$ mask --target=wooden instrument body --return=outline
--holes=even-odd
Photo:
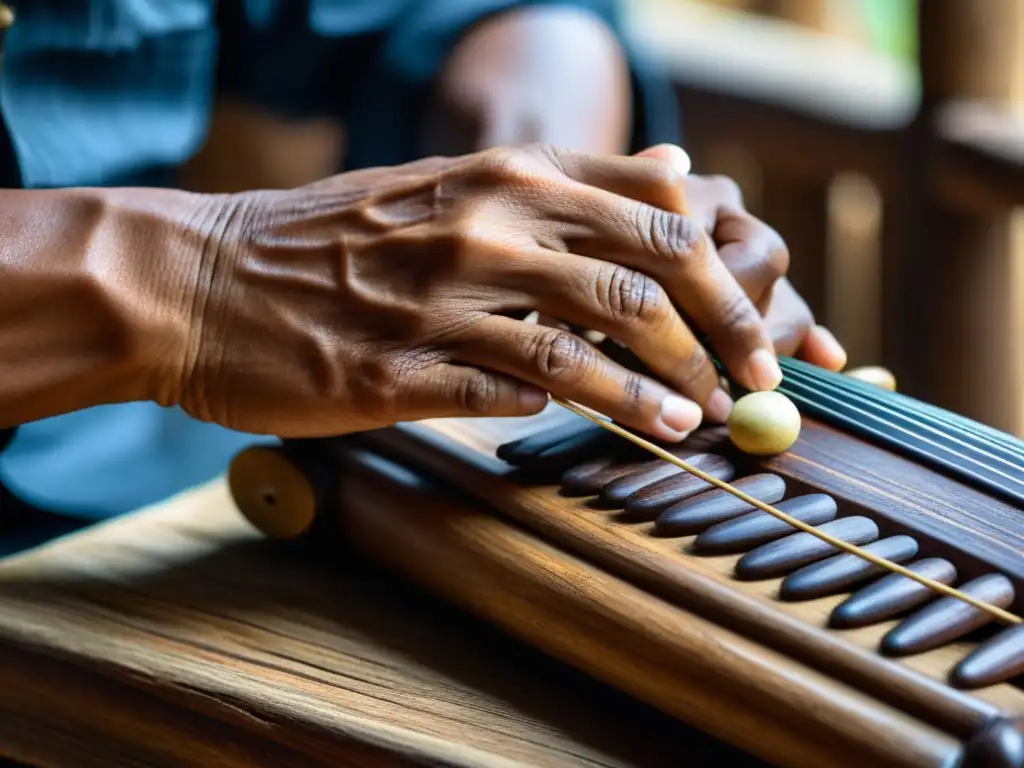
[[[745,550],[709,555],[694,550],[696,536],[658,536],[651,514],[624,514],[622,502],[595,503],[598,492],[569,497],[560,483],[561,471],[584,460],[605,459],[623,465],[659,463],[599,434],[581,457],[508,463],[497,457],[499,445],[534,436],[542,453],[545,436],[559,433],[577,417],[554,408],[528,419],[442,420],[409,424],[352,438],[291,442],[284,449],[319,489],[321,504],[344,535],[410,577],[561,658],[677,716],[777,764],[787,766],[899,766],[921,768],[1024,765],[1024,690],[1015,667],[1024,651],[1024,635],[1012,629],[1001,678],[981,686],[954,686],[949,674],[965,657],[994,642],[982,630],[900,658],[889,658],[879,650],[881,640],[906,614],[851,630],[830,627],[829,615],[858,586],[815,599],[785,600],[778,595],[784,575],[742,580],[733,573]],[[910,536],[918,545],[913,560],[940,559],[956,567],[956,584],[1001,574],[1004,605],[1020,613],[1024,596],[1024,517],[1019,509],[923,466],[807,419],[799,442],[786,454],[761,461],[734,453],[720,429],[700,431],[683,447],[728,464],[733,483],[753,474],[776,474],[786,482],[784,501],[813,493],[834,498],[837,519],[868,518],[878,526],[875,540]],[[441,491],[411,479],[412,468],[443,482]],[[686,499],[704,498],[710,489],[691,485]],[[951,626],[964,619],[964,605],[951,607]],[[310,534],[331,536],[320,520]]]

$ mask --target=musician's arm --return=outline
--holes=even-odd
[[[611,16],[585,3],[550,6],[527,6],[489,17],[470,29],[454,47],[440,71],[425,118],[424,154],[462,152],[497,146],[538,142],[595,153],[622,154],[629,150],[632,136],[633,92],[629,55],[616,33]]]
[[[156,398],[163,360],[178,354],[187,332],[187,308],[181,305],[183,273],[174,258],[176,244],[188,248],[185,221],[195,207],[186,193],[160,190],[73,189],[57,191],[0,191],[0,429],[96,405]]]
[[[362,76],[347,117],[349,168],[404,162],[419,156],[460,154],[495,145],[537,142],[598,153],[638,151],[652,144],[679,141],[678,116],[670,86],[656,66],[632,49],[621,32],[617,3],[604,0],[467,0],[456,4],[443,0],[422,0],[391,24],[378,54]]]

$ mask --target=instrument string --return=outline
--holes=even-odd
[[[910,579],[940,594],[960,600],[1006,624],[1014,625],[1024,623],[1024,619],[1008,611],[978,599],[955,588],[917,573],[899,564],[871,553],[822,531],[794,517],[691,465],[659,446],[625,429],[592,410],[565,399],[553,397],[553,401],[564,408],[631,442],[641,448],[756,508],[781,520],[801,531],[812,535],[838,549],[861,558],[883,569]]]
[[[931,421],[978,440],[984,445],[1009,451],[1019,458],[1024,458],[1024,440],[952,412],[893,391],[889,391],[840,373],[833,372],[793,358],[779,357],[779,363],[785,375],[789,376],[798,372],[820,385],[831,387],[846,393],[854,393],[863,399],[888,405],[899,411],[918,416],[925,422]]]
[[[788,358],[779,358],[785,377],[778,390],[791,398],[803,411],[869,439],[932,464],[1018,504],[1024,504],[1024,442],[1014,437],[952,413],[835,373]]]
[[[786,371],[783,388],[799,393],[808,401],[820,405],[827,403],[841,411],[846,410],[892,425],[893,429],[911,436],[924,439],[940,449],[958,450],[964,452],[964,458],[989,469],[1001,464],[1002,471],[1024,477],[1024,450],[1016,450],[1013,446],[999,444],[985,436],[962,429],[956,423],[915,411],[904,402],[886,402],[885,398],[872,397],[851,387],[844,387],[841,382],[816,377],[807,370],[793,369]],[[988,459],[981,461],[967,454],[972,452]]]

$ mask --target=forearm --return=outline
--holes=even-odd
[[[457,44],[440,75],[425,130],[426,153],[451,154],[494,146],[540,142],[599,154],[627,152],[631,123],[631,87],[627,59],[611,30],[595,14],[569,7],[532,7],[496,16],[480,24]]]
[[[52,191],[0,191],[0,428],[101,404],[160,398],[167,390],[165,378],[186,352],[189,314],[184,287],[191,278],[188,259],[175,257],[197,247],[190,222],[196,208],[193,197],[181,192],[144,189],[105,190],[83,189]]]

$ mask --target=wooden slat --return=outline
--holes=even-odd
[[[341,465],[342,487],[341,529],[369,551],[407,575],[566,661],[730,742],[789,768],[862,766],[874,763],[919,768],[944,766],[960,751],[958,740],[873,697],[868,696],[793,659],[662,600],[557,547],[547,545],[485,511],[469,505],[460,507],[436,495],[408,470],[367,453],[344,451]]]
[[[160,506],[68,538],[0,564],[0,753],[37,766],[371,766],[433,765],[501,767],[516,765],[658,768],[692,756],[695,764],[734,764],[754,768],[757,762],[568,668],[408,586],[342,548],[332,568],[314,568],[308,556],[285,558],[241,520],[221,481]]]
[[[982,121],[958,108],[948,111],[949,104],[982,100],[1007,111],[1019,110],[1024,101],[1019,76],[1024,45],[1024,0],[986,0],[968,4],[955,0],[930,0],[918,7],[923,108],[916,135],[914,174],[920,179],[915,225],[916,246],[903,254],[912,283],[907,288],[906,336],[915,342],[909,349],[919,374],[914,395],[1013,433],[1024,423],[1024,385],[1020,308],[1024,298],[1024,284],[1018,268],[1020,256],[1011,204],[982,207],[966,206],[949,194],[950,184],[932,186],[930,173],[943,146],[934,129],[943,126],[961,136],[948,148],[991,163],[993,156],[992,120],[988,122],[989,136],[981,141]],[[1013,157],[1019,142],[1003,138],[999,154]],[[960,141],[969,128],[971,150]],[[976,165],[971,174],[985,173],[984,165]],[[992,177],[983,184],[992,187]]]
[[[1024,114],[984,102],[953,102],[940,109],[935,117],[937,144],[933,176],[944,199],[961,208],[982,213],[994,210],[1005,210],[1008,205],[1024,205]]]

